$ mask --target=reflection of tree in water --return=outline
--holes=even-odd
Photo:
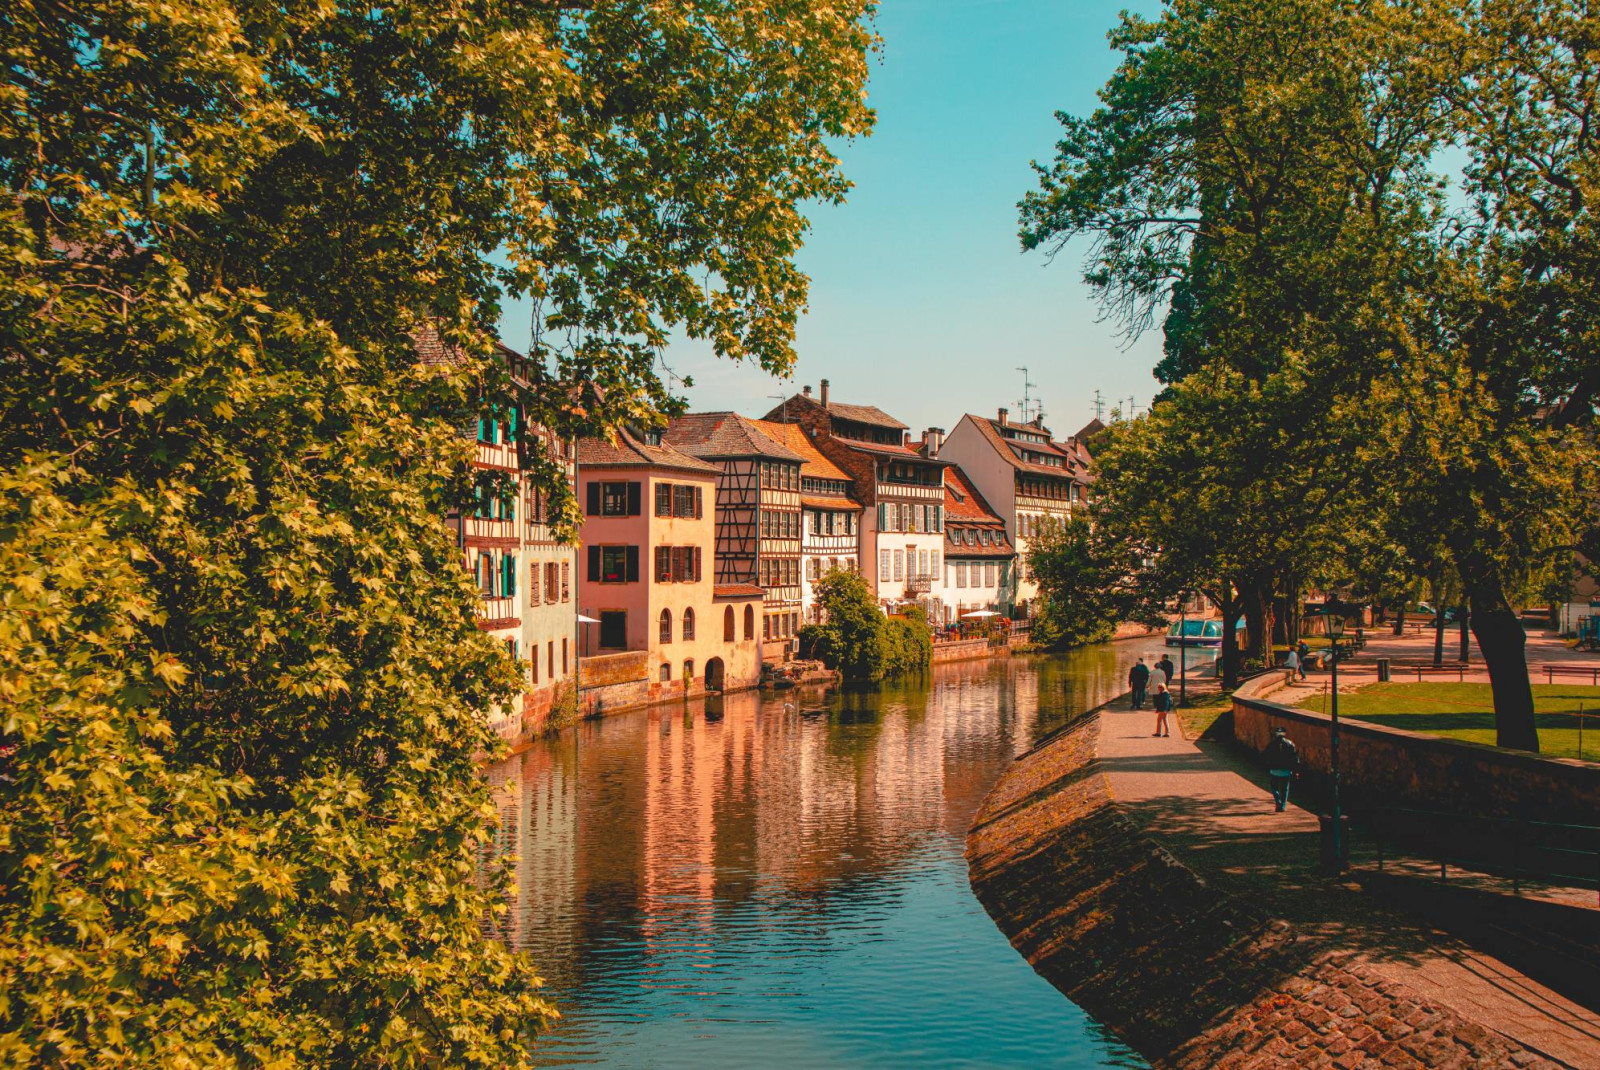
[[[511,944],[531,950],[559,1000],[575,992],[580,1018],[647,999],[650,993],[716,983],[730,972],[755,974],[792,955],[811,961],[854,939],[900,905],[931,860],[957,867],[970,818],[1001,770],[1040,735],[1119,690],[1116,681],[1139,651],[1125,644],[1054,656],[939,665],[920,680],[820,692],[738,693],[716,699],[720,717],[708,718],[702,702],[668,706],[586,722],[490,770],[503,825],[497,851],[517,854],[518,894],[496,928]]]

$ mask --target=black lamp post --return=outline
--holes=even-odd
[[[1329,638],[1332,646],[1330,754],[1332,789],[1331,859],[1325,859],[1325,864],[1334,875],[1344,870],[1345,852],[1341,798],[1340,731],[1338,704],[1339,699],[1338,686],[1339,641],[1343,636],[1346,622],[1342,607],[1330,603],[1326,608]]]
[[[1180,596],[1180,626],[1178,647],[1180,656],[1179,666],[1180,672],[1180,693],[1177,704],[1181,708],[1187,706],[1186,691],[1187,636],[1186,625],[1186,594]]]

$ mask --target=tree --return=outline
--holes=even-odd
[[[678,324],[729,357],[786,369],[806,283],[792,262],[805,228],[799,202],[842,197],[845,187],[826,139],[865,132],[866,3],[812,10],[768,3],[533,7],[498,2],[265,8],[195,2],[57,5],[24,0],[0,20],[5,108],[0,109],[0,238],[11,266],[0,287],[0,690],[8,764],[0,799],[0,1056],[32,1064],[524,1065],[533,1031],[550,1018],[532,963],[482,936],[482,920],[503,904],[507,875],[478,876],[493,821],[476,761],[496,745],[480,713],[520,689],[519,667],[475,626],[476,600],[441,518],[471,498],[470,445],[460,431],[491,406],[568,437],[671,404],[652,366],[665,331]],[[505,291],[534,296],[541,328],[526,389],[489,356]],[[414,337],[435,330],[463,359],[443,367],[417,364]],[[530,459],[537,478],[571,508],[554,470]]]
[[[1142,571],[1131,541],[1113,535],[1110,527],[1096,527],[1084,513],[1074,513],[1065,523],[1046,526],[1031,542],[1026,563],[1040,590],[1040,604],[1031,633],[1034,642],[1052,648],[1071,648],[1109,639],[1118,623],[1125,620],[1165,621],[1161,614],[1165,592]]]
[[[856,572],[836,568],[818,580],[813,589],[824,623],[804,626],[801,633],[801,646],[806,655],[817,658],[849,680],[875,680],[926,667],[931,659],[931,633],[919,609],[903,619],[886,617],[864,579]]]

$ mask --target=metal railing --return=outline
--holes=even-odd
[[[1385,845],[1437,862],[1441,881],[1447,879],[1449,866],[1511,879],[1514,893],[1520,895],[1524,879],[1595,889],[1600,902],[1600,826],[1469,815],[1401,807],[1364,808],[1357,819],[1371,835],[1377,849],[1378,869],[1385,869]]]
[[[1591,676],[1591,683],[1600,687],[1600,666],[1589,667],[1574,665],[1557,665],[1547,664],[1543,666],[1543,670],[1547,677],[1547,682],[1553,684],[1555,676],[1575,676],[1580,678],[1585,675]]]

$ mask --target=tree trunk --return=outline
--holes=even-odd
[[[1223,630],[1221,651],[1222,657],[1222,689],[1229,692],[1239,685],[1239,652],[1236,637],[1236,628],[1240,615],[1239,600],[1233,592],[1232,586],[1224,584],[1223,595],[1218,607],[1222,617]]]
[[[1399,637],[1403,635],[1405,620],[1405,615],[1406,605],[1403,600],[1396,612],[1393,627],[1393,635]]]
[[[1463,664],[1470,663],[1469,621],[1470,617],[1467,603],[1463,602],[1459,610],[1459,636],[1460,658]]]
[[[1435,619],[1434,623],[1435,635],[1433,659],[1433,664],[1436,669],[1442,667],[1445,629],[1445,615],[1442,584],[1435,582],[1434,589]]]
[[[1526,638],[1522,624],[1495,583],[1492,591],[1476,590],[1470,597],[1471,630],[1477,640],[1490,676],[1496,723],[1496,741],[1498,746],[1537,752],[1539,747],[1525,653]]]
[[[1264,666],[1271,665],[1271,650],[1270,635],[1273,615],[1272,608],[1272,584],[1268,581],[1255,581],[1240,590],[1247,630],[1247,657]]]

